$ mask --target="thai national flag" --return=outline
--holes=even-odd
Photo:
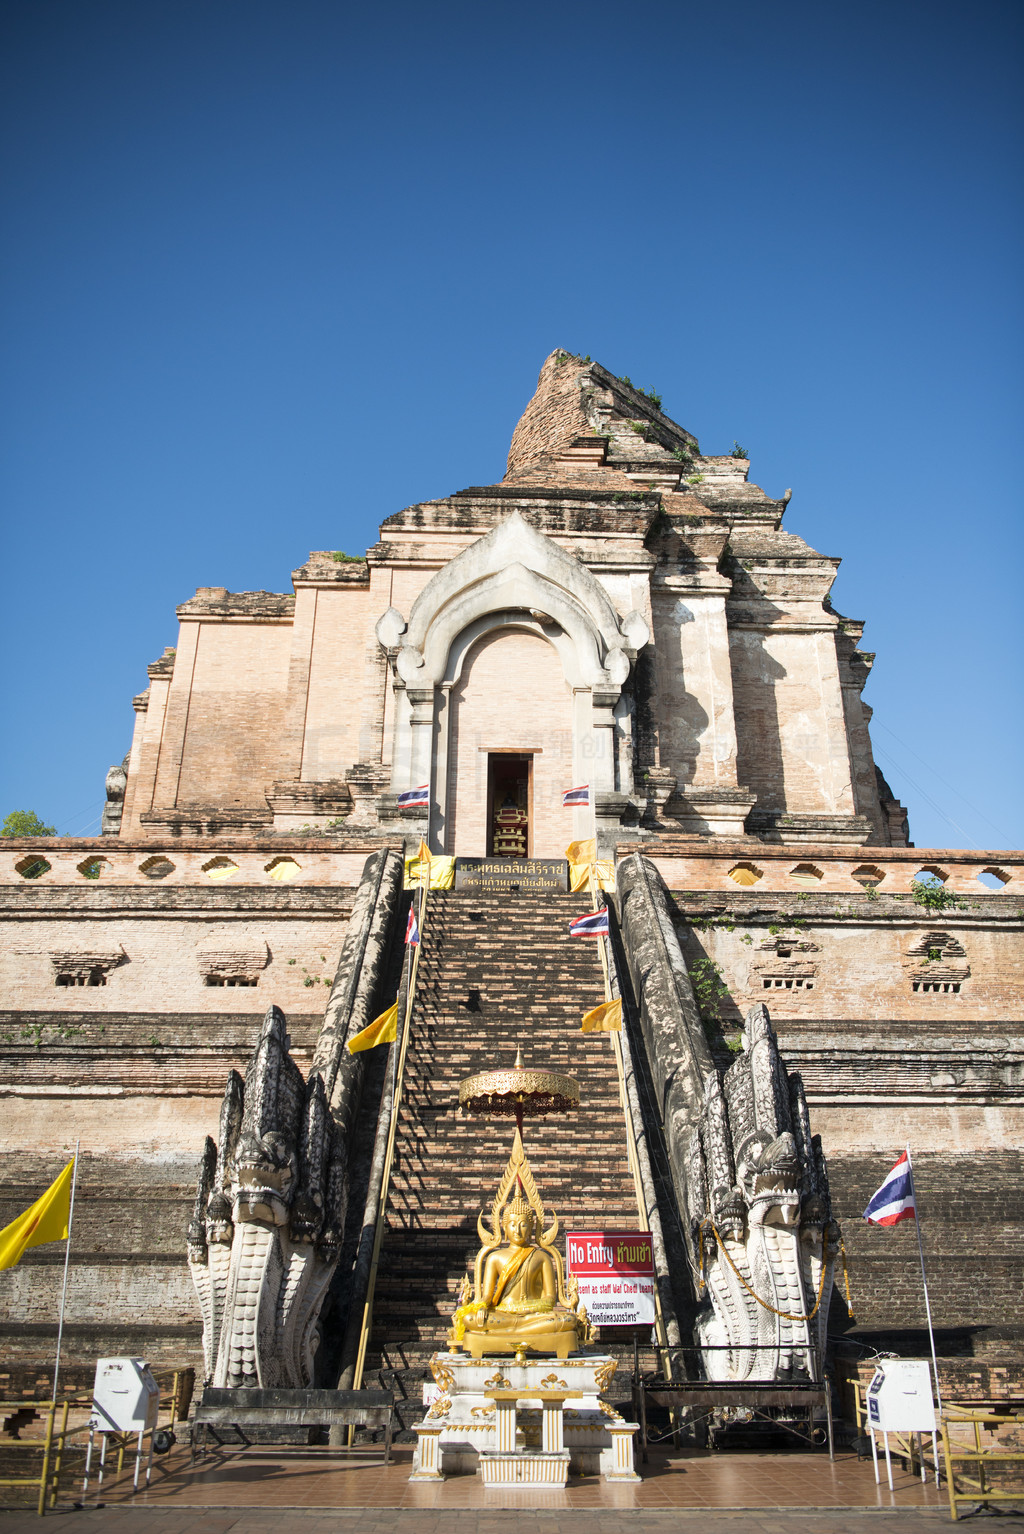
[[[420,941],[419,931],[414,908],[410,907],[405,938],[405,945],[411,947],[419,945]]]
[[[429,784],[425,784],[397,795],[397,803],[399,807],[429,806]]]
[[[563,807],[590,806],[590,796],[589,783],[563,792]]]
[[[600,910],[583,915],[570,923],[569,931],[571,936],[584,937],[601,937],[609,935],[608,908],[603,906]]]
[[[915,1196],[909,1148],[902,1154],[870,1201],[863,1215],[865,1220],[885,1226],[891,1226],[906,1219],[916,1218]]]

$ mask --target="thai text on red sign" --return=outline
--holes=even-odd
[[[581,1277],[654,1276],[653,1248],[650,1231],[606,1231],[602,1232],[569,1232],[566,1237],[567,1265],[569,1273]]]

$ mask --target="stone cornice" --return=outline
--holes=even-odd
[[[345,585],[358,589],[367,589],[370,583],[370,570],[367,558],[337,560],[331,551],[312,551],[309,556],[306,564],[293,571],[291,577],[295,588]]]
[[[295,595],[263,591],[232,593],[223,588],[197,588],[196,596],[176,607],[176,613],[180,621],[192,620],[213,621],[293,621]]]
[[[113,884],[105,887],[64,885],[41,886],[0,885],[0,914],[21,919],[50,919],[58,915],[93,917],[123,916],[135,914],[179,918],[246,919],[254,913],[290,915],[322,915],[333,920],[349,915],[355,891],[355,885],[274,885],[266,887],[233,883],[219,887],[177,884],[172,886]]]

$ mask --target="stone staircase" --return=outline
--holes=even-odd
[[[443,1345],[460,1282],[479,1244],[476,1228],[477,1211],[490,1204],[511,1149],[514,1121],[468,1115],[458,1108],[458,1082],[480,1070],[511,1064],[520,1045],[525,1065],[568,1073],[579,1081],[581,1106],[572,1116],[526,1120],[524,1140],[545,1208],[558,1214],[560,1251],[568,1228],[636,1228],[638,1219],[612,1043],[609,1036],[580,1033],[581,1012],[603,1001],[603,977],[596,940],[569,937],[569,921],[592,907],[588,896],[524,892],[517,895],[433,892],[424,929],[418,985],[366,1371],[389,1368],[399,1371],[411,1398],[419,1396],[418,1379],[428,1376],[429,1356]]]

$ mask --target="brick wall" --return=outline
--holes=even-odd
[[[593,431],[581,406],[579,382],[582,369],[573,357],[560,364],[557,358],[566,354],[555,352],[545,361],[538,379],[537,389],[515,429],[508,458],[506,478],[514,478],[530,469],[541,459],[552,455],[558,447],[568,445],[576,436],[588,434]]]
[[[203,623],[201,629],[187,702],[187,722],[181,747],[181,772],[172,790],[169,771],[165,778],[162,751],[159,787],[173,796],[158,795],[157,805],[246,805],[263,803],[264,787],[279,776],[291,631],[291,624]],[[175,743],[165,738],[165,748],[173,754]]]
[[[58,1018],[73,1011],[100,1016],[108,1012],[169,1013],[250,1013],[273,1002],[288,1012],[323,1012],[344,934],[345,920],[330,912],[312,920],[289,915],[253,919],[220,917],[200,909],[191,916],[156,913],[147,916],[66,914],[62,919],[0,921],[0,993],[8,1010],[32,1010]],[[51,957],[55,953],[90,950],[123,951],[123,959],[107,972],[103,986],[58,986]],[[228,954],[266,953],[254,987],[206,986],[199,955],[211,947]]]
[[[360,739],[368,645],[379,651],[372,625],[385,609],[379,606],[369,590],[339,588],[318,590],[303,737],[301,777],[311,781],[343,777],[346,769],[361,758]]]
[[[684,941],[690,959],[706,953],[720,966],[728,994],[722,1003],[722,1017],[737,1024],[751,1004],[764,1000],[777,1019],[819,1023],[833,1047],[842,1047],[847,1021],[888,1031],[897,1021],[922,1025],[912,1047],[926,1055],[944,1030],[964,1039],[962,1053],[968,1054],[971,1025],[987,1025],[972,1043],[981,1050],[990,1036],[996,1048],[1020,1058],[1019,1036],[1024,988],[1024,946],[1015,897],[984,894],[965,908],[928,913],[908,897],[808,893],[807,898],[765,890],[764,895],[739,891],[721,903],[690,894],[676,897],[688,921]],[[952,940],[963,954],[942,962],[962,967],[959,993],[914,991],[913,984],[943,966],[926,962],[921,945],[938,933]],[[788,971],[804,971],[802,987],[766,986],[764,981],[783,978]],[[909,1035],[900,1034],[900,1049],[909,1045]]]
[[[1024,1219],[1024,1154],[1014,1147],[987,1150],[983,1156],[927,1153],[914,1155],[915,1177],[934,1326],[939,1334],[940,1351],[969,1351],[970,1334],[979,1329],[1021,1325],[1020,1300],[1024,1287],[1024,1261],[1020,1233]],[[862,1221],[862,1210],[889,1168],[884,1156],[846,1155],[841,1149],[828,1147],[829,1174],[835,1210],[843,1226],[858,1332],[875,1336],[924,1329],[925,1317],[916,1231],[911,1220],[887,1229]]]
[[[740,783],[757,791],[759,809],[849,814],[854,810],[850,761],[834,638],[831,633],[761,634],[743,628],[729,633],[738,739],[738,774]]]

